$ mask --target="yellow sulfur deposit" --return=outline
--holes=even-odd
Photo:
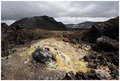
[[[45,64],[49,67],[48,68],[53,70],[54,69],[66,69],[70,71],[76,72],[78,71],[85,72],[89,70],[89,69],[91,69],[86,67],[88,63],[80,60],[78,60],[82,58],[90,52],[80,48],[76,48],[79,46],[72,45],[68,42],[65,42],[61,40],[54,38],[48,38],[50,39],[45,39],[41,41],[39,41],[39,42],[32,45],[30,47],[26,52],[20,54],[20,56],[26,58],[26,59],[32,55],[32,54],[38,47],[39,46],[42,48],[49,48],[50,50],[49,52],[53,54],[54,54],[54,55],[56,59],[56,66],[53,67],[55,68],[52,68],[50,67],[54,65],[51,63],[47,63]]]

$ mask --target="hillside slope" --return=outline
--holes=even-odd
[[[60,22],[55,21],[52,17],[44,16],[34,16],[36,17],[24,18],[19,20],[15,22],[11,25],[9,26],[12,27],[16,27],[14,26],[21,24],[19,25],[23,25],[29,27],[34,27],[42,29],[51,30],[66,30],[66,28],[64,24]]]

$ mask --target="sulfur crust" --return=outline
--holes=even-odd
[[[79,58],[82,54],[81,49],[78,49],[76,48],[79,46],[71,44],[67,42],[65,42],[59,39],[53,38],[48,38],[50,39],[46,39],[38,42],[39,43],[32,44],[28,50],[23,53],[20,53],[19,55],[24,58],[26,59],[30,57],[28,56],[31,56],[33,52],[37,49],[37,46],[45,47],[49,47],[51,54],[52,52],[55,56],[57,61],[56,64],[57,62],[57,66],[53,68],[50,68],[50,64],[48,63],[45,64],[49,67],[47,68],[53,70],[56,69],[62,68],[64,69],[68,69],[69,71],[73,71],[74,73],[78,71],[85,72],[86,72],[91,69],[86,67],[88,63],[83,61],[79,61]],[[65,56],[66,57],[66,61],[62,59],[59,55],[56,54],[58,51],[60,54]],[[59,48],[57,51],[52,47],[55,46],[57,47],[55,48]],[[74,51],[77,49],[78,51],[79,52]],[[65,49],[67,50],[63,50],[63,48]],[[87,53],[87,52],[88,51],[84,52]],[[70,49],[71,47],[71,51]],[[68,62],[70,63],[67,63]]]

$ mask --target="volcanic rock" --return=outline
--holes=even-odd
[[[91,70],[85,73],[81,72],[80,71],[76,72],[75,78],[77,79],[75,80],[101,80],[102,78],[97,76],[95,72],[95,70],[91,69]]]
[[[112,64],[108,66],[111,72],[112,77],[116,78],[114,79],[119,79],[119,71],[118,67],[117,67],[113,64]]]
[[[7,32],[7,28],[10,27],[5,23],[1,23],[1,28],[2,32],[1,30],[2,34],[5,34]]]
[[[103,50],[114,51],[119,49],[119,43],[115,40],[105,36],[101,36],[103,37],[97,38],[97,46],[98,48]]]
[[[95,43],[97,38],[101,37],[102,36],[106,36],[110,38],[114,39],[118,41],[119,37],[119,17],[115,18],[114,18],[104,22],[97,23],[91,26],[91,28],[87,30],[82,38],[82,40],[92,43]]]
[[[96,71],[95,69],[95,74],[100,78],[103,80],[110,80],[111,78],[111,76],[106,70],[98,69]]]
[[[91,69],[91,70],[85,73],[83,72],[79,72],[81,71],[76,72],[75,76],[74,74],[70,72],[66,73],[66,76],[62,79],[67,80],[110,80],[112,78],[110,74],[110,73],[105,70],[101,69]],[[68,77],[68,75],[69,75],[69,76]]]
[[[2,56],[6,56],[10,54],[6,51],[9,49],[13,49],[12,48],[18,45],[30,44],[31,41],[44,38],[53,36],[53,33],[46,30],[44,30],[37,28],[32,27],[34,28],[32,28],[24,26],[25,25],[18,24],[14,27],[10,27],[6,25],[8,24],[2,23],[1,26],[2,35],[1,36],[2,52]]]
[[[75,74],[71,71],[67,73],[66,74],[64,80],[75,80]]]
[[[52,63],[52,65],[56,65],[56,59],[54,55],[54,54],[51,53],[47,50],[40,47],[38,47],[32,54],[32,58],[35,60],[45,64]]]

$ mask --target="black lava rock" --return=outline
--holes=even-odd
[[[75,74],[71,71],[67,73],[63,79],[66,80],[75,80]]]

